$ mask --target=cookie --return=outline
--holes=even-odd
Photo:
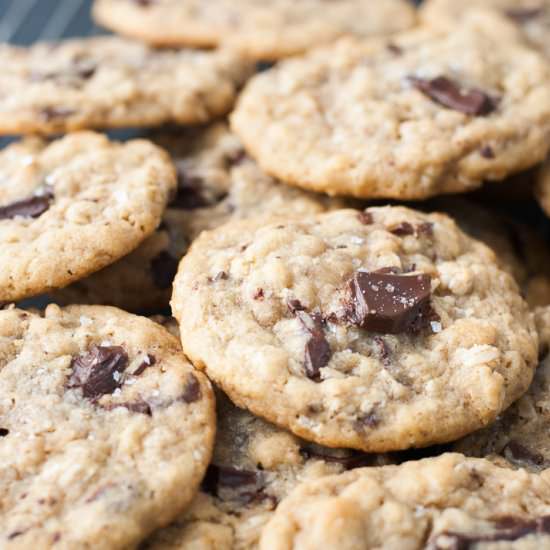
[[[238,90],[250,73],[253,64],[235,52],[224,50],[205,51],[191,50],[154,50],[142,44],[116,37],[99,37],[52,43],[40,43],[25,49],[4,44],[0,48],[0,64],[3,68],[0,78],[0,134],[38,133],[59,133],[81,129],[154,126],[170,122],[185,124],[203,123],[226,113],[232,106]]]
[[[450,215],[466,233],[488,245],[494,251],[500,266],[512,274],[520,287],[525,298],[531,308],[550,305],[550,252],[547,244],[535,230],[528,226],[507,217],[501,213],[471,201],[453,197],[426,202],[423,207],[430,211],[439,210]]]
[[[541,207],[548,216],[550,216],[550,160],[547,160],[541,167],[537,176],[537,181],[535,187],[535,195]]]
[[[174,285],[172,309],[180,324],[184,352],[238,404],[308,440],[332,447],[349,447],[371,452],[381,452],[450,441],[486,425],[528,389],[537,360],[537,337],[530,314],[511,276],[499,268],[494,254],[485,246],[462,233],[448,217],[437,214],[428,215],[399,207],[380,207],[361,212],[344,210],[307,217],[298,221],[279,219],[236,222],[200,235],[182,261]]]
[[[328,193],[370,198],[421,199],[445,193],[464,192],[480,186],[484,180],[498,180],[535,164],[545,158],[550,142],[550,67],[542,56],[521,43],[519,33],[512,24],[492,13],[474,12],[451,31],[427,27],[392,36],[364,41],[344,39],[330,47],[318,49],[304,57],[286,61],[254,77],[245,88],[232,115],[232,126],[250,153],[265,171],[293,185]]]
[[[0,302],[15,301],[65,286],[114,262],[135,248],[154,231],[160,222],[169,198],[176,186],[175,170],[167,154],[149,142],[142,140],[131,141],[123,144],[109,141],[105,136],[83,131],[50,143],[36,138],[30,138],[7,147],[0,152],[0,291]]]
[[[163,222],[156,232],[135,251],[111,266],[55,294],[55,299],[63,303],[90,303],[115,305],[131,311],[152,311],[168,307],[172,289],[172,283],[179,261],[192,241],[204,230],[215,228],[229,221],[257,216],[263,217],[275,214],[298,218],[307,215],[343,206],[345,202],[282,185],[261,171],[253,160],[245,154],[239,141],[229,130],[225,123],[219,123],[207,129],[177,130],[154,135],[153,139],[171,153],[178,170],[179,185],[178,192],[165,214]]]
[[[0,546],[5,550],[49,547],[114,549],[131,547],[155,529],[171,522],[194,497],[210,459],[215,431],[215,412],[211,386],[203,375],[195,371],[182,354],[177,339],[152,321],[103,306],[75,306],[64,309],[50,305],[42,315],[14,309],[0,311],[0,453],[2,468],[0,479]]]
[[[467,10],[480,7],[493,9],[519,26],[529,44],[537,48],[550,58],[550,0],[468,0],[458,3],[452,0],[426,0],[421,10],[422,18],[426,23],[438,26],[446,25],[450,27],[456,26],[457,22]]]
[[[517,468],[524,468],[538,473],[550,467],[550,441],[547,428],[550,421],[550,356],[549,352],[550,336],[550,307],[538,309],[536,313],[537,328],[541,342],[541,360],[532,383],[527,393],[506,410],[493,424],[455,443],[454,449],[469,456],[489,458],[501,465],[510,465]]]
[[[351,34],[363,37],[390,33],[411,27],[415,23],[416,13],[411,3],[405,0],[377,0],[373,2],[358,0],[341,0],[337,2],[327,2],[323,0],[238,0],[209,0],[206,4],[198,0],[96,0],[94,7],[94,16],[99,23],[117,32],[134,37],[156,45],[210,47],[226,43],[236,46],[250,56],[262,60],[273,60],[302,52],[314,46],[331,41],[345,34]]]
[[[525,472],[502,469],[485,460],[466,458],[458,454],[446,454],[439,457],[396,466],[362,469],[306,483],[301,486],[278,507],[276,514],[264,530],[261,541],[261,550],[284,550],[294,548],[351,549],[355,550],[380,549],[440,550],[447,549],[501,549],[532,550],[550,547],[550,483],[542,477]]]
[[[304,441],[236,407],[220,393],[217,400],[218,415],[217,438],[213,461],[209,468],[200,492],[189,509],[171,526],[156,533],[142,545],[142,550],[163,550],[197,548],[215,548],[219,550],[247,550],[257,548],[262,528],[271,517],[279,502],[299,483],[326,475],[340,473],[353,468],[385,464],[389,458],[383,455],[368,455],[348,450],[324,448]]]

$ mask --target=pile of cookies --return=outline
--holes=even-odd
[[[541,233],[494,207],[521,208],[534,196],[550,217],[550,0],[426,0],[420,9],[405,0],[95,0],[95,20],[119,34],[23,47],[0,45],[0,135],[23,135],[0,153],[0,549],[246,550],[389,549],[473,550],[550,548],[550,253]],[[104,131],[129,129],[140,137],[118,141]]]

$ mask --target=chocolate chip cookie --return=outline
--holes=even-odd
[[[459,2],[452,0],[426,0],[423,4],[421,12],[423,21],[438,26],[447,25],[454,28],[462,15],[470,9],[482,7],[495,10],[519,26],[523,33],[526,40],[533,46],[537,48],[550,58],[550,0],[467,0]]]
[[[42,315],[16,309],[0,310],[0,468],[0,545],[4,550],[36,548],[83,548],[114,549],[131,547],[155,529],[171,522],[194,497],[210,459],[215,431],[215,412],[211,386],[203,375],[195,371],[180,351],[179,342],[158,324],[116,309],[99,306],[75,306],[64,309],[50,305]]]
[[[386,464],[389,458],[384,455],[368,455],[348,450],[324,448],[304,441],[232,405],[227,398],[220,393],[217,400],[218,416],[217,439],[213,461],[208,470],[200,492],[189,509],[170,527],[160,530],[143,544],[142,550],[158,550],[200,548],[214,548],[218,550],[249,550],[257,548],[262,528],[271,517],[279,502],[296,486],[301,482],[360,467]]]
[[[55,294],[55,298],[62,303],[94,303],[115,305],[132,311],[157,310],[167,307],[171,296],[172,284],[180,258],[184,255],[189,245],[203,230],[215,228],[231,220],[244,219],[256,216],[283,215],[296,218],[343,206],[344,202],[283,185],[261,171],[253,160],[246,155],[237,137],[230,132],[225,123],[219,123],[207,129],[177,130],[156,134],[152,138],[171,153],[178,171],[178,190],[164,216],[163,222],[154,234],[135,251],[111,266]]]
[[[88,128],[101,128],[154,126],[170,122],[185,124],[204,123],[227,112],[232,106],[238,90],[250,73],[253,65],[237,53],[225,50],[202,51],[185,49],[181,50],[155,50],[137,42],[115,37],[99,37],[52,43],[43,43],[24,48],[4,44],[0,46],[0,134],[38,133],[58,133]]]
[[[279,506],[273,518],[264,530],[261,541],[262,550],[289,550],[293,548],[312,548],[367,550],[374,549],[446,550],[455,549],[497,549],[533,550],[550,547],[550,484],[542,477],[525,472],[499,468],[487,460],[466,458],[458,454],[446,454],[438,457],[396,466],[362,469],[306,483],[301,486]]]
[[[301,187],[334,194],[403,199],[420,199],[444,193],[463,192],[480,186],[483,180],[498,180],[535,164],[545,158],[550,141],[550,68],[542,55],[524,45],[516,28],[506,20],[489,12],[472,12],[453,30],[425,27],[392,36],[364,41],[345,39],[330,47],[319,49],[304,57],[286,61],[254,77],[245,89],[232,116],[232,125],[247,149],[264,170],[284,181]]]
[[[537,336],[531,316],[511,276],[499,268],[493,251],[463,234],[448,217],[438,214],[424,214],[400,207],[380,207],[364,211],[344,210],[306,217],[298,221],[281,219],[234,222],[200,236],[182,261],[174,285],[172,308],[182,330],[181,338],[185,354],[227,392],[234,402],[308,440],[321,444],[381,452],[450,441],[486,425],[528,389],[537,360]]]
[[[154,231],[160,222],[169,198],[176,186],[175,170],[167,154],[148,141],[134,140],[123,144],[109,141],[106,136],[82,131],[51,143],[32,137],[0,151],[0,285],[0,302],[15,301],[65,286],[114,262],[135,248]]]
[[[261,60],[276,59],[302,52],[318,44],[325,43],[345,34],[368,36],[390,33],[408,28],[415,23],[416,15],[412,4],[405,0],[341,0],[334,2],[323,0],[234,0],[210,0],[206,2],[199,0],[95,0],[94,15],[98,22],[113,30],[157,45],[210,47],[225,43],[237,46],[248,55]]]

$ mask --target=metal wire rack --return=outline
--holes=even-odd
[[[53,40],[66,37],[79,36],[89,36],[102,32],[93,23],[90,16],[90,11],[92,0],[0,0],[0,42],[10,42],[15,44],[26,45],[39,40]]]

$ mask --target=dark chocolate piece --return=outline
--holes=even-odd
[[[514,9],[510,9],[505,11],[506,16],[512,19],[518,23],[526,23],[533,19],[537,18],[542,15],[543,11],[543,7],[536,7],[532,8],[526,8],[522,9],[520,8]]]
[[[67,118],[77,113],[77,111],[73,109],[69,108],[57,107],[50,106],[42,108],[39,112],[39,118],[46,122],[48,122],[57,119]]]
[[[368,428],[374,428],[380,424],[380,420],[378,416],[374,410],[370,412],[360,416],[355,422],[356,427],[361,429]]]
[[[95,400],[106,394],[111,394],[122,385],[122,374],[128,365],[128,356],[123,348],[119,346],[93,346],[87,354],[73,358],[71,366],[72,372],[67,383],[67,388],[82,388],[83,397]]]
[[[392,42],[389,42],[386,46],[389,52],[396,56],[399,56],[403,54],[403,49],[399,46]]]
[[[7,219],[13,219],[17,217],[30,218],[38,218],[49,209],[54,195],[48,192],[47,194],[36,196],[13,203],[6,206],[0,207],[0,220]]]
[[[0,428],[0,437],[4,437],[8,435],[9,435],[9,430],[5,428]]]
[[[389,346],[385,340],[381,336],[377,336],[373,339],[377,349],[377,352],[382,361],[383,365],[388,366],[391,364],[391,350]]]
[[[296,314],[296,312],[305,310],[305,307],[300,301],[296,299],[291,299],[293,300],[289,300],[288,305],[287,303],[289,309],[292,314]]]
[[[530,521],[513,518],[508,518],[496,524],[496,532],[488,534],[472,535],[460,533],[452,531],[444,532],[439,534],[429,542],[428,548],[431,550],[441,550],[445,549],[460,550],[469,550],[473,549],[475,545],[485,542],[515,541],[533,534],[550,534],[550,514]]]
[[[156,364],[156,359],[153,355],[149,354],[147,354],[142,362],[138,367],[133,373],[133,375],[138,376],[142,374],[146,369]]]
[[[255,292],[252,299],[262,301],[264,298],[264,291],[262,288],[258,288]]]
[[[264,492],[265,484],[264,474],[260,471],[245,470],[232,467],[222,466],[211,464],[208,468],[201,487],[203,491],[211,495],[224,500],[231,498],[243,504],[265,500],[269,498]]]
[[[431,277],[425,274],[407,275],[389,273],[358,271],[348,284],[348,292],[346,304],[346,318],[349,323],[373,332],[386,334],[417,333],[428,325],[433,318],[434,313],[430,305],[431,291]]]
[[[373,217],[371,213],[364,211],[360,211],[357,216],[359,221],[364,225],[370,225],[374,222]]]
[[[170,207],[175,209],[190,210],[212,206],[223,200],[227,197],[227,193],[223,192],[216,193],[213,189],[207,189],[202,178],[196,176],[190,175],[185,171],[185,167],[182,162],[176,162],[178,182],[176,197],[170,203]]]
[[[410,77],[410,81],[414,87],[437,103],[445,107],[473,116],[484,116],[489,114],[495,110],[497,106],[497,102],[486,93],[478,89],[473,89],[463,90],[459,84],[444,76],[442,76],[432,79],[426,79],[415,77]]]
[[[481,148],[480,153],[483,158],[488,159],[493,159],[495,158],[495,154],[491,146],[487,145],[486,145]]]
[[[391,229],[390,228],[390,232],[398,236],[406,236],[415,234],[415,230],[411,223],[406,222],[402,222],[395,227]]]
[[[514,460],[526,462],[536,465],[540,466],[544,464],[545,462],[544,456],[537,452],[529,449],[523,445],[516,441],[512,440],[504,447],[502,455],[506,456],[508,450]]]
[[[179,265],[179,261],[175,258],[167,251],[161,251],[157,256],[150,261],[150,267],[154,285],[160,290],[166,290],[170,288],[176,275]]]
[[[200,384],[197,378],[192,374],[188,375],[187,383],[181,398],[184,402],[189,404],[198,401],[202,397]]]
[[[321,379],[320,374],[320,370],[326,366],[330,361],[332,354],[330,346],[324,335],[324,329],[322,316],[318,313],[309,314],[304,311],[298,311],[296,314],[303,326],[309,332],[309,338],[306,344],[304,365],[307,377],[317,382]]]

